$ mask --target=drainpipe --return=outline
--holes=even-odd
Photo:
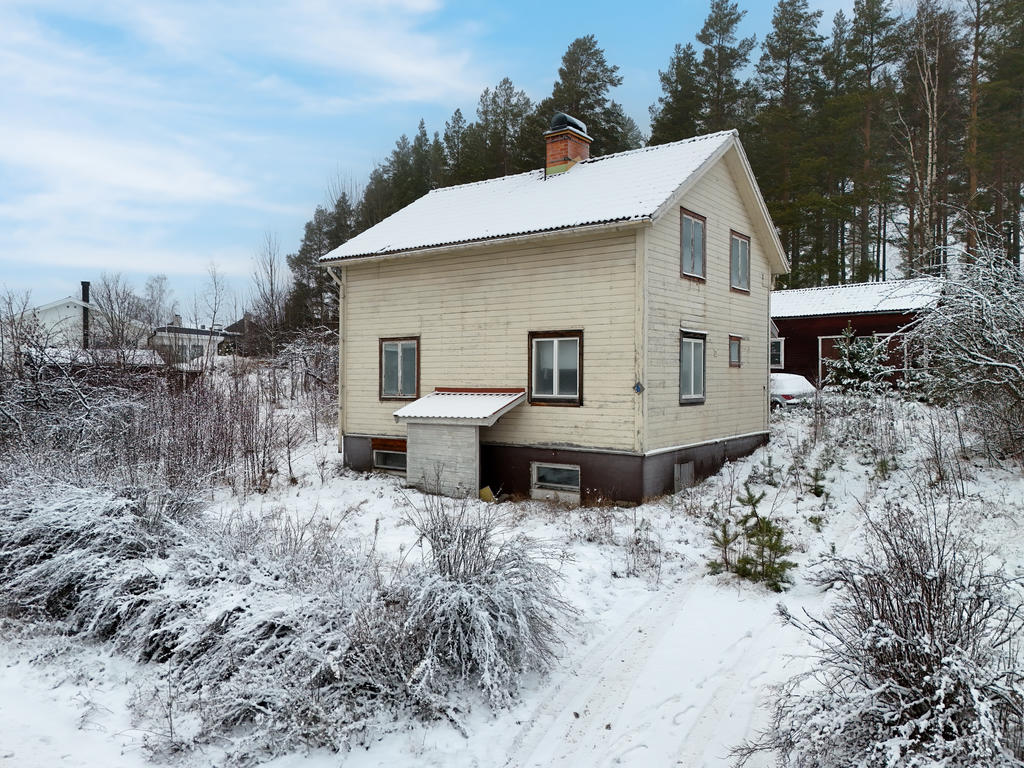
[[[90,313],[87,305],[82,308],[82,349],[89,349],[90,335]],[[90,281],[81,281],[81,299],[84,304],[88,305],[90,301]]]

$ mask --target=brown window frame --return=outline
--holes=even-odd
[[[730,230],[729,253],[729,275],[730,290],[735,292],[749,295],[751,292],[750,286],[751,282],[751,271],[750,267],[751,259],[751,237],[734,230]],[[732,263],[731,255],[733,238],[747,242],[747,288],[733,284]]]
[[[379,366],[378,375],[378,395],[379,401],[400,401],[405,402],[418,399],[420,390],[420,373],[421,369],[420,358],[421,351],[420,336],[405,336],[403,337],[385,337],[379,338],[378,359]],[[386,342],[408,342],[413,340],[416,344],[416,371],[415,394],[410,396],[384,395],[383,390],[383,347]],[[399,387],[401,384],[401,377],[399,372]]]
[[[528,336],[528,401],[531,405],[563,407],[582,407],[583,401],[584,368],[583,364],[584,354],[584,333],[582,329],[546,331],[529,331]],[[573,397],[555,397],[539,395],[535,396],[533,392],[534,375],[533,362],[533,355],[534,341],[538,339],[560,339],[563,338],[572,338],[577,340],[578,346],[577,375],[577,394]]]
[[[735,334],[730,334],[728,338],[729,342],[728,359],[730,369],[731,368],[738,368],[742,367],[742,341],[743,337]],[[733,361],[731,353],[733,342],[736,342],[737,348],[737,358],[735,362]]]
[[[707,266],[707,218],[680,206],[680,276],[685,279],[693,280],[702,282],[706,282]],[[701,222],[704,235],[702,239],[702,272],[699,274],[686,272],[684,268],[683,255],[683,219],[687,217]]]

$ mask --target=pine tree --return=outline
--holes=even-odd
[[[532,104],[525,91],[516,89],[511,80],[506,77],[492,90],[487,87],[480,97],[477,112],[478,124],[482,131],[486,144],[484,164],[487,177],[501,176],[522,171],[528,168],[526,157],[520,146],[523,125],[532,110]],[[535,141],[540,142],[539,135]]]
[[[666,71],[659,71],[662,93],[657,103],[649,108],[651,119],[651,135],[649,143],[655,145],[675,141],[699,134],[698,124],[704,111],[704,104],[696,77],[697,62],[693,46],[688,44],[684,47],[677,43]]]
[[[593,34],[573,40],[564,54],[551,95],[538,106],[537,115],[544,121],[549,121],[556,112],[564,112],[584,122],[592,139],[591,155],[596,156],[620,151],[638,146],[638,130],[626,116],[622,107],[610,98],[610,90],[623,82],[616,65],[609,65]]]
[[[696,85],[704,101],[705,111],[699,127],[702,133],[737,128],[744,122],[744,114],[740,107],[744,99],[744,89],[739,80],[739,74],[748,63],[755,44],[755,37],[751,36],[737,40],[736,30],[746,11],[739,11],[737,2],[729,0],[712,0],[707,18],[696,38],[705,47],[700,61],[696,67]]]
[[[788,285],[798,287],[813,281],[813,275],[806,275],[802,261],[804,216],[800,206],[801,199],[813,182],[806,164],[806,137],[813,135],[810,122],[810,105],[819,81],[823,39],[816,31],[822,12],[809,10],[807,0],[779,0],[773,14],[772,31],[766,36],[757,68],[757,83],[765,100],[753,127],[753,149],[757,162],[755,170],[791,265]]]
[[[852,268],[854,280],[860,282],[872,276],[886,277],[886,240],[884,232],[889,194],[887,182],[890,175],[891,158],[888,151],[891,141],[888,126],[893,120],[892,110],[893,98],[889,68],[898,60],[900,51],[899,20],[892,13],[890,0],[855,0],[850,43],[851,84],[855,98],[855,108],[860,114],[859,142],[860,164],[851,169],[854,181],[857,210],[856,247]]]

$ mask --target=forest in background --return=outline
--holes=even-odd
[[[457,108],[441,130],[430,132],[422,119],[411,137],[402,134],[388,156],[362,184],[340,183],[328,191],[329,203],[316,208],[296,251],[285,256],[292,277],[281,302],[280,325],[288,329],[334,325],[337,313],[337,294],[318,259],[434,188],[482,180],[544,167],[543,134],[555,112],[565,112],[585,122],[593,140],[591,157],[737,128],[793,269],[779,287],[804,287],[885,279],[920,273],[941,274],[953,253],[974,254],[978,229],[999,232],[1007,258],[1020,265],[1022,185],[1024,181],[1024,0],[918,0],[901,13],[891,0],[855,0],[851,18],[839,10],[827,35],[817,34],[823,13],[804,0],[779,0],[764,39],[736,35],[744,10],[734,0],[711,0],[705,21],[694,42],[677,43],[660,75],[662,94],[650,108],[651,132],[647,137],[611,95],[623,79],[591,34],[573,40],[565,51],[550,95],[536,103],[508,77],[481,92],[474,120]],[[266,265],[276,259],[277,245],[269,238],[257,262]]]

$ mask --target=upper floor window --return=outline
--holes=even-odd
[[[705,269],[705,236],[706,218],[685,209],[681,209],[681,275],[689,277],[704,278],[706,274]]]
[[[732,288],[744,291],[750,291],[750,237],[731,231],[730,244],[730,284]]]
[[[582,405],[582,352],[583,336],[582,331],[531,332],[529,336],[530,378],[530,402],[535,404]]]
[[[380,399],[414,399],[418,397],[419,378],[418,337],[380,339]]]

